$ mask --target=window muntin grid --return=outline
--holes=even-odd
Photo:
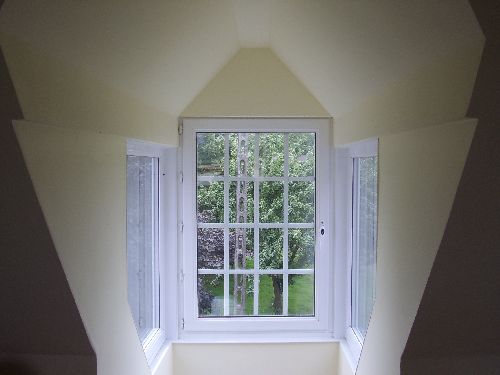
[[[198,317],[265,316],[314,316],[314,251],[315,247],[316,145],[315,133],[295,132],[240,133],[210,132],[196,132],[197,230],[215,234],[213,239],[198,236],[197,245]],[[301,268],[295,263],[289,268],[289,237],[301,230],[308,235],[307,248],[307,267]],[[277,235],[281,254],[276,253],[276,242],[272,243],[276,256],[261,262],[261,234],[271,232]],[[234,261],[234,250],[237,246],[239,233],[248,233],[252,234],[253,251],[250,257]],[[263,294],[263,284],[269,284],[269,279],[273,280],[273,288],[281,286],[281,299],[274,298],[271,311],[263,301],[270,296]],[[237,191],[242,185],[245,189],[246,205],[244,217],[238,217],[238,212],[233,212],[238,196],[231,197],[231,191]],[[274,192],[282,190],[282,202],[262,202],[261,190]],[[300,208],[308,210],[307,215],[295,215],[296,218],[305,218],[304,222],[290,222],[289,218]],[[309,187],[309,198],[301,205],[301,184]],[[297,299],[309,299],[309,306],[300,305]],[[290,185],[295,189],[297,195],[289,199]],[[245,300],[237,290],[240,285],[244,288]],[[245,304],[236,311],[234,307],[239,302]],[[276,147],[274,153],[270,150],[270,146]],[[253,262],[253,267],[248,266],[247,262]],[[291,240],[298,242],[296,236]]]

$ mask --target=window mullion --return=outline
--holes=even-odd
[[[283,180],[284,187],[283,194],[284,198],[283,211],[284,224],[283,231],[283,315],[288,315],[288,208],[289,204],[288,200],[289,186],[288,182],[289,174],[289,133],[284,133],[284,182]]]
[[[229,245],[229,178],[228,180],[229,172],[229,133],[225,133],[224,136],[224,289],[224,316],[229,316]]]
[[[257,179],[259,175],[259,141],[260,137],[259,133],[255,133],[254,154],[254,224],[254,291],[254,295],[253,314],[257,316],[259,313],[259,287],[260,277],[258,272],[259,268],[259,243],[260,239],[259,226],[258,224],[260,219],[259,214],[259,205],[260,193],[259,195],[260,184]]]

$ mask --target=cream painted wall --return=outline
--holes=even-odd
[[[442,237],[476,124],[473,119],[457,122],[414,130],[380,137],[379,154],[379,208],[377,262],[376,301],[356,375],[399,375],[400,359],[412,324],[434,259]]]
[[[361,103],[354,110],[339,116],[333,113],[335,120],[335,143],[340,145],[362,139],[403,131],[464,119],[470,98],[483,47],[483,43],[473,43],[414,72]]]
[[[208,84],[183,112],[182,117],[239,116],[331,116],[269,48],[251,48],[240,50]]]
[[[76,68],[49,56],[42,51],[36,50],[24,43],[6,34],[0,34],[0,41],[17,94],[26,120],[63,127],[83,129],[140,139],[149,140],[165,144],[178,145],[177,124],[177,116],[171,115],[149,106],[130,96],[111,87]]]
[[[196,375],[200,374],[209,375],[236,374],[241,375],[275,375],[279,374],[296,375],[337,375],[337,361],[339,350],[339,345],[336,341],[331,343],[298,343],[276,344],[272,343],[248,344],[174,344],[174,374],[179,375]]]
[[[173,344],[171,344],[158,354],[157,362],[156,366],[152,368],[153,375],[174,375],[173,350]]]
[[[337,368],[338,370],[338,374],[336,375],[355,375],[355,370],[354,365],[348,357],[349,349],[346,342],[344,340],[340,345],[339,349],[338,362]]]
[[[150,372],[135,329],[127,300],[126,256],[126,197],[125,190],[126,170],[125,165],[126,139],[122,137],[48,126],[18,120],[15,128],[33,183],[51,234],[89,337],[97,356],[98,375],[146,375]],[[171,361],[171,354],[164,356],[166,362]],[[159,366],[168,369],[170,365],[166,363]]]

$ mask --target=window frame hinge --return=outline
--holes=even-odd
[[[178,225],[179,225],[179,232],[183,233],[184,228],[184,224],[183,221],[180,221]]]
[[[183,123],[181,122],[179,122],[178,127],[178,134],[181,135],[183,134]]]
[[[179,173],[179,179],[181,184],[182,184],[184,179],[183,177],[183,173],[181,170]]]
[[[183,317],[181,320],[181,329],[184,330],[185,328],[185,320]]]

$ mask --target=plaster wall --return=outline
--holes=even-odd
[[[126,171],[125,167],[126,139],[118,136],[31,123],[26,121],[19,121],[15,123],[16,133],[50,232],[89,337],[97,357],[97,373],[101,375],[114,374],[146,375],[150,372],[134,326],[127,299],[126,254],[126,198],[125,189]]]
[[[177,124],[177,117],[152,107],[106,84],[82,70],[31,46],[8,34],[0,33],[0,40],[25,119],[29,121],[52,125],[66,128],[81,129],[145,140],[171,145],[178,145]]]
[[[459,50],[438,59],[402,77],[396,82],[387,86],[356,106],[352,111],[340,115],[332,114],[335,120],[334,133],[335,144],[340,145],[367,138],[374,137],[457,121],[465,117],[480,60],[483,43],[467,44]]]
[[[382,136],[379,145],[379,203],[376,290],[376,300],[356,375],[399,375],[400,359],[412,325],[447,221],[475,128],[475,120],[463,121]]]
[[[339,345],[336,341],[331,343],[296,343],[276,344],[272,343],[250,344],[174,344],[174,374],[179,375],[193,375],[197,374],[216,375],[227,374],[236,372],[240,375],[252,375],[256,374],[265,375],[285,374],[290,375],[317,374],[337,375],[337,360],[339,353]],[[242,367],[242,363],[248,364]]]

